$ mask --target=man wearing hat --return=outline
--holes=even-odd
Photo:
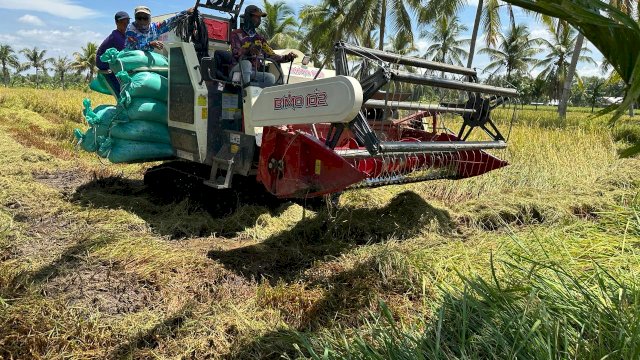
[[[261,23],[261,18],[267,16],[260,8],[254,5],[250,5],[245,8],[244,15],[244,22],[240,28],[233,31],[231,35],[231,47],[235,66],[232,71],[238,71],[240,66],[242,70],[243,82],[246,84],[253,80],[258,82],[262,86],[270,86],[275,84],[276,80],[274,75],[270,73],[256,71],[261,58],[269,58],[281,63],[291,61],[297,57],[293,52],[283,56],[277,55],[269,45],[264,37],[256,32]]]
[[[109,70],[109,65],[106,63],[100,60],[100,56],[105,53],[106,49],[115,48],[120,51],[124,49],[125,45],[125,32],[128,25],[129,25],[130,19],[129,15],[123,11],[118,11],[115,15],[116,28],[101,44],[96,53],[96,65],[99,70]],[[117,95],[120,91],[120,84],[113,73],[105,74],[105,77],[114,90]]]
[[[161,35],[171,30],[171,25],[177,18],[193,12],[193,8],[181,12],[172,17],[160,22],[151,22],[151,14],[150,9],[146,6],[137,6],[134,11],[135,21],[127,26],[126,33],[126,39],[125,47],[128,49],[150,51],[154,49],[163,49],[162,43],[157,40]]]

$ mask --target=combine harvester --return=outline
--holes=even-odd
[[[229,35],[238,22],[241,5],[234,0],[209,1],[195,6],[225,13],[229,18],[199,14],[187,32],[184,25],[164,36],[167,59],[165,68],[160,54],[148,55],[153,63],[122,65],[128,52],[112,53],[112,68],[124,82],[119,106],[86,111],[91,123],[98,123],[97,111],[110,112],[111,120],[104,121],[88,135],[76,132],[84,148],[116,162],[129,162],[174,159],[148,171],[145,180],[162,178],[173,171],[202,176],[202,183],[217,189],[231,188],[235,176],[253,177],[271,193],[280,198],[309,198],[359,187],[370,187],[438,179],[457,179],[475,176],[506,166],[507,162],[491,155],[488,151],[507,148],[506,141],[492,119],[493,110],[500,106],[500,113],[515,117],[515,89],[479,84],[475,70],[357,46],[342,42],[335,44],[334,70],[312,67],[303,55],[291,63],[279,64],[267,59],[263,60],[264,69],[274,74],[277,80],[276,86],[262,88],[253,83],[244,83],[240,73],[230,71]],[[146,80],[153,89],[134,89]]]

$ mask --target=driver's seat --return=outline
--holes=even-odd
[[[252,66],[252,70],[258,72],[256,75],[256,79],[252,79],[249,83],[244,83],[243,86],[254,86],[264,88],[276,85],[280,85],[283,84],[282,75],[277,76],[272,73],[268,71],[259,71],[262,70],[267,70],[273,66],[278,66],[278,64],[272,63],[260,65],[258,70]],[[240,67],[236,68],[234,67],[229,75],[232,82],[237,83],[242,82],[242,75]],[[274,77],[274,84],[268,84],[260,80],[261,74],[259,74],[263,72],[270,75]],[[242,60],[248,60],[247,58]]]

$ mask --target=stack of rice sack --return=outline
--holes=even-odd
[[[100,59],[109,64],[111,70],[115,73],[121,84],[121,91],[118,97],[118,106],[101,105],[92,110],[89,99],[84,100],[84,115],[90,127],[84,135],[78,128],[74,131],[81,147],[87,152],[97,152],[99,156],[109,159],[113,163],[131,163],[167,159],[174,156],[174,150],[171,145],[167,122],[168,118],[167,100],[168,94],[168,83],[167,79],[168,63],[165,57],[157,53],[134,50],[119,52],[115,49],[108,49]]]

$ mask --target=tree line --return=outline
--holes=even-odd
[[[55,58],[47,57],[47,50],[42,50],[35,47],[22,49],[17,51],[7,44],[0,44],[0,70],[2,74],[2,82],[5,87],[12,86],[34,86],[38,88],[42,86],[67,88],[72,87],[84,87],[92,79],[96,69],[95,58],[98,46],[94,43],[88,42],[80,51],[73,53],[73,59],[61,56]],[[30,69],[35,69],[35,74],[23,74]],[[17,54],[23,54],[25,61],[20,61]]]
[[[527,25],[517,23],[512,6],[500,0],[482,0],[479,5],[471,39],[463,39],[461,35],[470,29],[460,21],[458,14],[467,4],[467,0],[322,0],[318,5],[304,5],[298,14],[283,1],[263,0],[263,8],[267,14],[261,26],[262,32],[275,48],[297,48],[310,55],[315,63],[331,68],[334,43],[340,39],[359,45],[461,66],[472,66],[478,36],[481,30],[485,40],[476,53],[488,56],[489,63],[477,72],[488,82],[504,81],[518,88],[528,102],[535,101],[540,102],[562,98],[565,87],[569,86],[570,98],[575,105],[594,105],[594,98],[607,96],[614,97],[621,96],[622,86],[615,73],[607,77],[582,78],[576,70],[577,62],[597,66],[583,42],[583,36],[564,21],[535,15],[547,34],[546,38],[533,37]],[[89,81],[94,76],[96,44],[88,42],[71,60],[65,57],[47,58],[46,51],[35,48],[19,50],[27,60],[20,62],[14,49],[7,45],[0,45],[0,61],[4,86],[44,85],[64,87],[66,83],[78,86]],[[639,10],[630,2],[610,0],[617,7],[629,13]],[[424,52],[419,52],[416,44],[418,39],[425,39],[429,44]],[[601,67],[602,75],[610,71],[606,61]],[[34,67],[37,72],[31,76],[22,73]],[[504,20],[508,21],[507,31],[502,31]],[[502,19],[506,12],[508,19]]]

